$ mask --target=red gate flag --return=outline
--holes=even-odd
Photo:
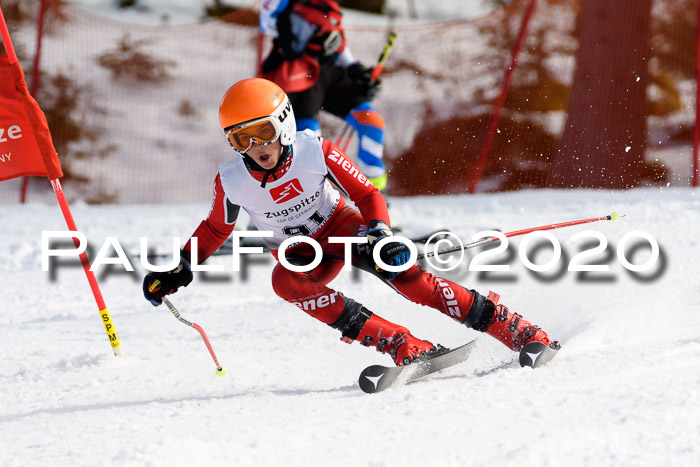
[[[59,180],[63,175],[51,137],[45,116],[38,104],[31,96],[25,81],[23,71],[17,59],[3,14],[0,7],[0,36],[7,55],[0,55],[0,181],[27,175],[47,176],[50,180],[60,207],[70,231],[78,231]],[[90,262],[85,252],[81,252],[80,257],[83,268],[93,293],[103,323],[115,355],[122,356],[120,343],[109,312],[105,304],[94,273],[91,269]],[[78,240],[74,237],[74,242],[78,247]],[[42,0],[42,8],[46,5]]]
[[[11,63],[9,55],[2,55],[0,59],[0,181],[28,175],[46,176],[51,180],[61,178],[63,175],[50,133],[45,115],[34,98],[29,93],[22,69],[18,61]]]

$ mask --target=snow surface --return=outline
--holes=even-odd
[[[52,273],[41,271],[41,230],[66,230],[59,208],[53,204],[0,207],[0,270],[2,274],[0,349],[0,466],[61,465],[178,466],[201,465],[381,466],[544,465],[697,465],[700,460],[700,302],[696,267],[700,218],[700,191],[687,189],[640,189],[625,192],[587,191],[530,191],[510,194],[390,199],[392,218],[407,234],[447,227],[466,240],[476,231],[496,227],[508,231],[556,222],[604,215],[616,210],[627,215],[619,223],[602,222],[552,231],[570,257],[581,246],[570,239],[578,231],[597,230],[610,241],[612,256],[598,255],[591,260],[612,265],[609,274],[595,273],[584,283],[571,271],[549,282],[537,280],[516,258],[506,263],[513,265],[510,280],[487,280],[474,272],[458,275],[460,283],[483,292],[498,291],[504,304],[546,330],[564,346],[548,366],[535,370],[518,367],[515,354],[493,339],[462,326],[435,311],[412,304],[371,277],[343,272],[331,285],[387,319],[401,323],[419,337],[453,347],[476,338],[477,347],[467,362],[424,380],[375,395],[362,394],[356,382],[360,371],[369,364],[390,364],[390,358],[358,344],[340,343],[338,332],[314,320],[275,296],[269,280],[272,261],[266,254],[248,269],[247,279],[231,271],[229,256],[212,257],[212,264],[223,264],[228,272],[215,274],[223,281],[206,283],[199,272],[194,282],[171,297],[185,318],[202,325],[229,374],[219,379],[199,333],[175,320],[165,307],[154,308],[143,299],[140,288],[144,269],[134,260],[135,274],[101,269],[97,275],[125,354],[122,359],[113,355],[81,268],[61,266]],[[130,255],[138,254],[138,237],[147,235],[154,249],[167,253],[176,234],[184,241],[208,212],[208,204],[107,206],[74,205],[72,209],[79,228],[97,249],[108,236],[114,236]],[[634,280],[613,255],[621,237],[634,230],[644,230],[658,239],[666,264],[663,272],[645,281]],[[644,248],[629,260],[640,265],[650,253]],[[543,264],[551,255],[547,249],[532,259]]]

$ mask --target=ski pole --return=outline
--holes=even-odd
[[[216,376],[226,376],[226,369],[219,363],[214,351],[206,334],[202,328],[197,324],[189,321],[183,318],[179,312],[169,300],[167,297],[163,297],[163,301],[168,307],[173,315],[181,322],[197,330],[201,336],[205,343],[217,367],[216,372]]]
[[[395,32],[390,32],[384,47],[379,57],[377,64],[374,69],[371,75],[371,81],[373,82],[377,80],[383,68],[384,64],[388,58],[391,48],[394,46],[395,40],[397,36]]]
[[[394,45],[397,36],[395,32],[390,32],[387,38],[387,40],[378,59],[378,61],[371,74],[370,83],[372,83],[377,80],[383,69],[384,64],[388,58],[390,51]],[[345,153],[350,142],[352,134],[352,127],[346,123],[337,140],[336,144],[340,147],[343,152]],[[343,142],[346,136],[347,133],[347,139]]]
[[[349,124],[345,123],[342,129],[340,134],[337,139],[336,144],[345,153],[345,149],[349,143],[352,133],[352,128]],[[347,135],[348,139],[343,146],[343,141]]]
[[[345,126],[338,139],[337,145],[339,146],[344,153],[347,152],[347,149],[352,138],[353,130],[350,125],[346,123]],[[347,135],[347,139],[343,142],[344,135],[348,134]]]
[[[569,226],[577,225],[605,220],[609,220],[616,222],[620,217],[624,217],[624,214],[621,215],[616,212],[614,212],[609,215],[600,217],[570,221],[531,228],[505,233],[504,236],[508,238],[522,235],[536,231],[540,231],[551,230]],[[435,252],[435,251],[418,255],[416,261],[434,256],[478,247],[492,242],[499,241],[499,237],[489,237],[467,244],[448,248]]]

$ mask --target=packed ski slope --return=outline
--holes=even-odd
[[[268,280],[273,260],[261,255],[243,274],[231,272],[231,256],[214,257],[211,263],[224,265],[227,272],[195,277],[195,282],[171,297],[184,316],[203,326],[229,375],[219,379],[199,333],[177,321],[164,307],[153,308],[141,295],[142,266],[133,258],[136,273],[124,273],[121,266],[97,271],[125,356],[114,358],[81,268],[54,265],[51,272],[41,272],[41,231],[66,229],[57,205],[1,207],[0,268],[2,278],[0,344],[0,466],[62,465],[265,465],[331,466],[360,465],[696,465],[700,460],[700,324],[697,268],[700,191],[685,189],[642,189],[625,192],[582,191],[566,192],[537,191],[507,194],[390,200],[393,222],[410,234],[446,227],[466,240],[478,230],[495,227],[506,231],[617,212],[628,215],[618,223],[604,222],[552,231],[570,260],[586,240],[572,241],[576,232],[595,229],[606,237],[611,255],[597,254],[588,262],[610,264],[609,273],[592,273],[585,281],[569,271],[544,281],[533,276],[517,257],[518,240],[512,240],[513,258],[504,253],[494,261],[511,265],[511,273],[482,278],[475,272],[450,273],[468,288],[499,291],[506,305],[543,327],[564,346],[549,366],[534,370],[518,367],[515,354],[491,338],[467,329],[433,310],[414,305],[374,279],[343,272],[331,285],[388,319],[405,324],[419,337],[453,347],[477,338],[476,350],[465,363],[410,385],[373,395],[362,394],[356,380],[363,367],[391,359],[358,344],[342,344],[338,333],[276,297]],[[76,221],[95,251],[111,235],[131,255],[137,255],[141,235],[159,252],[170,252],[173,235],[184,241],[208,212],[208,204],[190,205],[72,206]],[[614,254],[622,236],[636,230],[646,231],[658,241],[664,266],[634,280]],[[634,249],[627,246],[629,261],[639,265],[651,256],[648,248]],[[538,264],[547,263],[552,251],[546,248],[530,257]]]

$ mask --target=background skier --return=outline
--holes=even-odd
[[[294,107],[299,130],[310,129],[320,135],[319,111],[324,110],[345,120],[357,133],[358,145],[357,165],[378,189],[383,190],[387,183],[386,169],[382,160],[385,124],[383,118],[370,104],[380,90],[380,81],[371,79],[372,69],[365,66],[355,59],[346,42],[340,9],[336,2],[329,0],[263,0],[261,7],[259,26],[262,32],[273,38],[273,47],[262,65],[262,77],[277,83],[288,95]]]

